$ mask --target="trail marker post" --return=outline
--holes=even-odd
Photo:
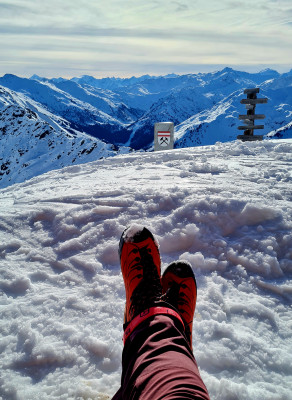
[[[258,129],[263,129],[265,125],[255,125],[255,120],[259,119],[261,120],[265,118],[265,114],[255,114],[255,109],[257,104],[262,104],[267,103],[268,99],[266,98],[257,98],[257,95],[261,89],[257,88],[243,90],[245,95],[247,95],[247,99],[243,99],[239,102],[242,104],[245,104],[247,111],[247,115],[239,115],[238,119],[242,120],[245,125],[241,126],[237,126],[239,130],[244,130],[244,135],[237,135],[237,139],[244,141],[248,141],[263,140],[263,135],[254,135],[253,132]]]
[[[154,151],[166,150],[173,149],[174,145],[174,124],[171,122],[159,122],[154,124]]]

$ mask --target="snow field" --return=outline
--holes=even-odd
[[[214,146],[150,153],[124,155],[50,172],[0,191],[0,308],[1,356],[0,395],[1,400],[108,399],[118,389],[121,375],[122,327],[124,304],[124,287],[119,265],[118,244],[122,230],[131,223],[145,224],[159,240],[163,269],[173,260],[181,258],[190,262],[196,275],[198,286],[197,306],[194,321],[193,346],[199,368],[213,400],[249,399],[288,400],[291,395],[292,375],[291,354],[292,350],[291,275],[292,269],[291,166],[292,142],[287,140],[256,143],[218,143]]]

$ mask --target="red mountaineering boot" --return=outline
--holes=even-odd
[[[150,231],[145,227],[137,225],[132,225],[124,230],[120,240],[119,249],[121,268],[125,286],[126,296],[126,301],[124,319],[126,326],[139,314],[152,307],[159,301],[162,294],[161,280],[160,276],[161,272],[161,266],[160,256],[158,248],[158,243]]]
[[[178,310],[181,317],[184,323],[186,336],[191,349],[192,349],[192,327],[194,312],[195,312],[197,293],[197,287],[194,274],[190,264],[185,261],[177,261],[170,264],[164,272],[162,277],[163,299]]]

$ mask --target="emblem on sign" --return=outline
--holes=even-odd
[[[169,145],[170,141],[170,131],[158,131],[158,141],[160,146],[165,147]]]

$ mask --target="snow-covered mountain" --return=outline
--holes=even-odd
[[[66,120],[56,117],[41,106],[24,95],[20,96],[15,92],[0,86],[0,102],[2,106],[0,114],[0,187],[22,181],[51,170],[61,168],[68,165],[77,164],[115,155],[121,152],[126,152],[130,150],[122,147],[119,151],[114,145],[105,143],[91,136],[68,128],[69,124]]]
[[[0,84],[13,90],[24,93],[41,104],[51,112],[69,121],[72,128],[83,131],[115,145],[127,145],[135,149],[150,148],[153,143],[153,126],[155,122],[168,120],[173,121],[176,126],[177,138],[176,147],[200,144],[208,144],[237,138],[238,113],[245,113],[245,107],[240,104],[239,94],[243,95],[243,89],[250,87],[261,87],[261,95],[269,97],[269,103],[264,106],[259,106],[266,115],[264,136],[284,126],[291,122],[292,92],[292,72],[283,74],[268,69],[258,73],[248,73],[226,68],[221,71],[203,74],[171,75],[152,77],[147,75],[137,78],[110,78],[98,79],[87,76],[67,80],[60,78],[47,80],[34,75],[30,80],[7,75],[0,79]],[[284,104],[288,105],[282,117],[274,111]],[[219,125],[221,127],[220,132],[214,133]],[[281,97],[285,91],[285,104]]]
[[[226,141],[235,140],[239,132],[236,127],[240,124],[237,115],[246,113],[245,107],[240,104],[240,99],[245,97],[243,93],[244,88],[261,87],[260,95],[269,99],[268,104],[257,106],[257,112],[266,114],[267,118],[264,122],[266,128],[260,133],[266,135],[275,129],[277,125],[283,126],[292,121],[292,85],[291,81],[292,73],[283,76],[274,71],[268,70],[255,74],[244,73],[227,68],[221,71],[211,74],[200,74],[193,76],[189,76],[188,84],[179,88],[172,88],[169,95],[163,97],[153,104],[150,109],[137,121],[129,127],[130,139],[127,143],[130,147],[137,148],[151,146],[153,142],[153,124],[158,121],[173,121],[175,125],[175,148],[191,146],[213,144],[217,141],[225,142]],[[280,115],[276,110],[283,105],[282,93],[284,95],[285,113]]]
[[[253,74],[226,68],[213,73],[178,75],[173,74],[159,77],[147,76],[127,78],[112,78],[98,79],[86,76],[69,80],[61,78],[46,79],[35,75],[27,79],[8,74],[0,78],[0,113],[2,120],[2,127],[0,131],[1,148],[2,186],[6,175],[13,168],[8,168],[8,161],[12,162],[10,154],[17,152],[17,148],[11,148],[14,141],[3,135],[4,130],[13,133],[17,126],[26,126],[26,134],[21,130],[23,137],[34,137],[34,127],[32,123],[25,124],[8,116],[9,110],[13,113],[12,108],[6,109],[8,105],[23,107],[25,115],[31,111],[36,114],[38,119],[51,126],[56,133],[54,137],[63,132],[66,138],[57,145],[63,163],[54,161],[59,154],[54,155],[50,165],[53,170],[71,161],[62,156],[68,152],[67,147],[60,151],[60,146],[70,142],[75,146],[84,146],[75,144],[86,143],[86,149],[80,148],[75,152],[85,154],[92,148],[90,144],[95,137],[96,148],[104,150],[92,151],[90,160],[95,156],[100,157],[108,155],[112,150],[96,139],[112,145],[114,149],[125,146],[137,150],[141,149],[150,150],[153,145],[153,126],[156,121],[172,121],[175,125],[175,148],[212,144],[235,140],[239,132],[236,127],[240,124],[237,115],[246,113],[245,107],[240,104],[240,99],[244,97],[243,90],[249,87],[261,87],[260,96],[269,98],[267,104],[257,106],[257,112],[265,114],[267,118],[263,121],[265,128],[261,133],[268,137],[291,137],[292,111],[292,72],[280,74],[272,69]],[[90,158],[74,156],[72,160],[84,162]],[[77,136],[83,139],[70,141],[70,135]],[[31,163],[36,166],[36,161],[31,152]],[[84,142],[82,134],[91,135]],[[33,140],[34,145],[38,147],[41,142]],[[37,166],[36,170],[45,171],[44,167]],[[11,174],[10,181],[6,180],[7,184],[14,182]],[[36,148],[35,153],[42,151]],[[20,165],[26,165],[28,161]]]
[[[191,263],[198,285],[197,303],[193,328],[193,347],[200,371],[213,400],[287,400],[291,398],[292,310],[292,235],[291,182],[292,145],[291,140],[267,140],[255,143],[232,142],[206,146],[157,152],[127,154],[49,172],[27,181],[0,190],[0,397],[4,400],[109,400],[121,383],[122,331],[125,295],[118,254],[118,244],[123,228],[132,223],[146,224],[159,240],[163,271],[172,260],[185,259]]]
[[[142,116],[128,126],[128,140],[123,143],[135,149],[144,148],[151,148],[153,141],[153,126],[156,121],[171,121],[175,123],[176,139],[175,146],[180,147],[209,144],[221,141],[235,140],[238,134],[237,126],[239,125],[238,115],[246,112],[245,107],[240,104],[244,89],[252,87],[261,87],[261,95],[269,97],[269,103],[264,106],[258,106],[259,112],[266,114],[264,135],[272,135],[272,131],[288,124],[292,121],[290,113],[292,109],[292,72],[284,74],[268,69],[257,73],[251,73],[236,71],[230,68],[226,68],[221,71],[203,74],[171,75],[156,77],[146,76],[134,79],[108,79],[95,80],[91,83],[96,87],[109,89],[120,95],[126,104],[145,112]],[[283,88],[286,88],[285,102],[287,106],[284,114],[282,115],[276,111],[283,103],[281,97]],[[83,78],[72,78],[79,82],[84,82]],[[86,77],[85,82],[90,82],[89,77]],[[290,135],[286,131],[286,136]]]
[[[292,136],[292,122],[291,122],[286,125],[273,131],[268,134],[268,137],[273,138],[291,138]]]
[[[121,134],[118,132],[123,130],[123,127],[136,120],[139,115],[141,115],[141,111],[132,109],[126,106],[114,93],[105,91],[101,89],[82,87],[75,82],[65,81],[54,83],[47,81],[39,81],[32,79],[20,78],[13,75],[6,74],[0,80],[0,85],[15,91],[24,94],[40,104],[52,113],[65,119],[70,122],[71,128],[91,134],[93,136],[114,144],[121,140]]]

